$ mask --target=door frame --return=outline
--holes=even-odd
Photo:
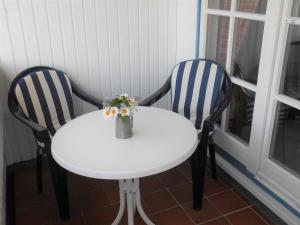
[[[283,0],[268,0],[266,14],[260,14],[241,12],[235,10],[237,0],[231,0],[231,10],[208,9],[208,0],[202,0],[201,10],[202,10],[200,27],[201,26],[200,42],[199,46],[200,57],[205,58],[206,37],[207,25],[207,15],[225,16],[229,18],[229,29],[227,49],[226,69],[230,75],[234,36],[235,18],[248,19],[258,21],[264,21],[264,29],[260,59],[257,85],[252,84],[235,77],[231,76],[232,82],[237,85],[248,89],[256,93],[255,105],[253,111],[252,128],[249,145],[247,145],[227,132],[226,133],[227,115],[227,111],[223,112],[221,127],[218,128],[214,136],[216,144],[228,151],[228,153],[245,165],[249,171],[256,174],[259,168],[264,138],[269,100],[271,85],[266,86],[266,84],[271,84],[273,71],[275,60],[274,56],[277,48],[278,34],[282,11]]]
[[[281,26],[279,34],[278,49],[277,48],[273,82],[271,89],[269,105],[268,104],[269,110],[267,116],[266,127],[262,152],[261,164],[258,173],[259,178],[266,183],[270,184],[274,192],[278,193],[295,208],[300,211],[300,179],[284,168],[275,162],[269,159],[269,155],[276,113],[276,108],[279,103],[283,103],[296,109],[300,110],[300,101],[294,99],[283,94],[279,94],[281,79],[284,63],[289,26],[294,24],[300,26],[300,17],[296,18],[289,17],[292,7],[293,0],[289,0],[284,2],[281,22]]]

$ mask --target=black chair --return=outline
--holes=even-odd
[[[59,128],[75,117],[73,105],[72,92],[81,99],[101,109],[102,105],[97,101],[87,96],[78,89],[63,72],[50,67],[40,66],[36,66],[25,70],[18,74],[11,84],[8,95],[8,106],[12,114],[20,121],[32,129],[34,135],[37,143],[36,167],[37,177],[37,187],[38,193],[42,193],[43,189],[42,180],[42,163],[43,153],[47,156],[48,161],[55,192],[57,202],[61,219],[70,219],[68,196],[66,171],[55,162],[51,153],[51,141],[52,137]]]
[[[192,168],[193,194],[193,209],[202,209],[204,183],[205,179],[205,170],[207,154],[207,146],[209,148],[212,178],[216,179],[216,167],[214,143],[212,138],[215,128],[214,123],[221,115],[230,102],[232,93],[232,84],[230,78],[225,70],[221,65],[214,61],[206,59],[195,59],[182,62],[176,65],[173,69],[171,75],[165,83],[159,90],[149,97],[140,103],[144,106],[150,106],[164,96],[170,89],[172,97],[172,110],[181,114],[193,122],[198,132],[199,140],[198,147],[189,160]]]

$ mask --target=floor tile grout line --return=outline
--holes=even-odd
[[[220,216],[216,217],[210,219],[197,224],[195,225],[201,225],[206,223],[211,222],[218,219],[224,218],[223,214],[222,216],[221,214]]]
[[[223,214],[225,217],[231,215],[242,211],[248,209],[249,209],[253,206],[248,206],[241,208],[224,214]]]
[[[233,225],[229,219],[225,216],[224,215],[224,219],[231,225]]]
[[[150,213],[146,214],[149,216],[155,216],[160,213],[165,212],[167,211],[178,207],[178,205],[174,205],[174,206],[160,210]]]
[[[181,183],[170,186],[165,186],[165,188],[167,188],[171,189],[176,188],[183,185],[190,184],[193,182],[189,181],[187,182]]]
[[[225,216],[215,205],[209,198],[206,198],[211,205],[218,211],[227,222],[229,222],[230,225],[233,225]]]
[[[186,215],[194,225],[196,224],[189,214],[188,213],[184,208],[178,201],[168,188],[166,188],[168,192],[179,206],[184,212]]]
[[[205,193],[203,194],[207,197],[212,197],[216,195],[224,193],[229,191],[233,191],[236,190],[232,187],[228,187],[228,188],[218,192],[212,193],[214,194],[206,195]],[[171,189],[179,187],[187,184],[191,184],[192,182],[192,181],[190,182],[182,183],[173,185],[169,187],[166,186],[165,188],[167,188]],[[227,184],[226,186],[228,186]]]
[[[144,196],[145,195],[157,193],[162,191],[165,190],[165,187],[163,187],[154,191],[143,193],[143,191],[141,188],[141,194],[142,192]]]
[[[176,184],[169,186],[163,184],[164,186],[164,188],[175,188],[182,185],[190,183],[193,183],[190,181],[186,181],[188,182],[184,182],[182,183]]]
[[[267,221],[266,220],[266,219],[262,217],[264,216],[262,216],[257,212],[253,209],[253,205],[250,209],[251,210],[261,219],[267,224],[265,225],[269,225],[271,224]]]
[[[183,172],[181,171],[177,168],[176,169],[180,174],[181,172],[181,176],[182,175],[188,180],[191,182],[192,182],[192,178],[188,176]]]
[[[162,186],[162,189],[149,193],[146,194],[148,194],[159,193],[157,192],[163,191],[167,191],[166,188],[166,187],[162,181],[161,180],[161,179],[157,173],[156,175],[155,175],[158,181]],[[161,210],[159,210],[155,212],[149,213],[148,216],[154,216],[162,212],[164,212],[177,207],[177,205]],[[142,202],[143,204],[143,194],[141,197]]]
[[[204,195],[207,197],[213,197],[218,195],[221,194],[231,191],[235,190],[233,188],[229,188],[224,190],[223,190],[219,192],[214,193],[209,195]]]
[[[158,177],[157,177],[161,183],[165,188],[174,188],[181,185],[189,183],[193,182],[191,181],[193,180],[189,179],[178,170],[176,166],[175,168],[170,169],[170,170],[174,169],[175,170],[179,173],[186,179],[188,180],[185,182],[181,182],[183,183],[176,184],[169,186],[165,185],[163,181],[162,180],[162,179],[159,175],[158,173]]]

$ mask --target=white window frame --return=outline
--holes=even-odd
[[[269,158],[269,155],[273,132],[276,113],[276,108],[279,103],[282,103],[300,110],[300,101],[299,101],[280,93],[280,86],[284,62],[289,26],[294,24],[300,26],[300,18],[289,17],[292,6],[292,0],[287,0],[283,6],[283,10],[281,22],[281,26],[275,65],[273,82],[270,95],[269,110],[268,110],[266,127],[263,146],[261,164],[258,173],[258,177],[265,183],[269,184],[272,188],[274,192],[280,194],[281,197],[292,206],[300,211],[300,179],[284,168]]]
[[[200,44],[200,57],[205,58],[206,35],[207,25],[207,15],[225,16],[229,17],[229,27],[226,65],[226,69],[230,74],[231,66],[232,54],[234,34],[235,18],[241,18],[264,22],[264,33],[262,43],[257,85],[252,84],[235,77],[231,77],[233,83],[237,85],[248,89],[256,93],[256,98],[253,113],[252,128],[249,145],[247,145],[227,132],[226,129],[227,112],[223,113],[222,120],[222,126],[217,131],[214,137],[216,143],[245,165],[252,173],[257,173],[260,165],[260,161],[263,143],[264,132],[266,124],[267,108],[269,102],[270,90],[270,85],[265,84],[271,84],[274,65],[276,48],[278,37],[278,33],[280,25],[280,16],[282,12],[282,8],[283,0],[268,0],[266,14],[259,14],[236,11],[236,0],[231,0],[231,10],[208,9],[208,0],[202,0],[202,4]]]

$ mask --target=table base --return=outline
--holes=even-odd
[[[120,207],[117,216],[112,224],[113,225],[118,225],[121,220],[123,215],[124,215],[125,209],[125,203],[127,199],[127,201],[128,225],[134,225],[134,215],[137,209],[141,217],[147,225],[155,225],[147,216],[144,211],[141,204],[141,199],[139,185],[139,179],[125,179],[123,180],[119,180],[120,205]]]

